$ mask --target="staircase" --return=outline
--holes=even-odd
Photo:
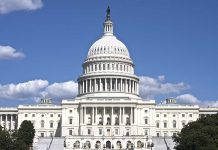
[[[34,147],[34,150],[64,150],[64,138],[58,137],[44,137],[42,138],[43,137],[39,138],[39,140],[36,147]]]

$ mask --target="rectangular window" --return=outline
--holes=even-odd
[[[167,114],[164,114],[164,117],[167,117]]]
[[[50,122],[50,128],[53,128],[53,122]]]
[[[159,114],[156,114],[156,117],[159,117]]]
[[[164,122],[164,128],[167,128],[167,122]]]
[[[72,124],[72,118],[69,119],[69,124]]]
[[[119,134],[119,130],[117,129],[115,129],[115,135],[118,135]]]
[[[69,113],[72,113],[72,110],[69,110]]]
[[[192,117],[192,114],[189,114],[189,117]]]
[[[99,135],[102,135],[102,129],[99,129]]]
[[[160,133],[156,133],[157,137],[161,136],[160,135]]]
[[[148,135],[148,130],[144,130],[144,134],[147,135]]]
[[[28,114],[25,114],[25,117],[28,117]]]
[[[88,129],[87,132],[89,136],[91,133],[91,129]]]
[[[182,117],[185,117],[185,114],[182,114]]]
[[[61,117],[60,113],[59,115],[58,113],[58,117]]]
[[[149,112],[147,111],[149,110],[144,110],[145,113]]]
[[[145,124],[148,124],[148,120],[149,119],[145,118]]]
[[[50,117],[53,117],[53,114],[50,114]]]
[[[44,133],[41,133],[41,137],[44,137]]]
[[[159,128],[159,122],[157,122],[156,125],[157,128]]]
[[[69,135],[72,135],[72,130],[69,130]]]
[[[35,114],[32,114],[32,117],[35,117]]]

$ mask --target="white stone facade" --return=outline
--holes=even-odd
[[[117,149],[131,147],[143,148],[147,149],[151,147],[152,143],[152,137],[161,136],[171,136],[181,130],[185,124],[196,120],[201,116],[218,113],[218,108],[201,108],[196,105],[177,105],[174,99],[167,99],[166,103],[157,105],[154,100],[143,100],[139,95],[139,79],[134,73],[134,65],[126,46],[113,35],[113,24],[110,18],[110,11],[108,8],[106,19],[104,23],[104,29],[103,36],[93,44],[89,50],[88,55],[83,65],[83,73],[78,79],[78,96],[73,99],[68,99],[62,100],[61,105],[53,105],[49,99],[43,99],[40,104],[34,105],[20,105],[16,108],[0,108],[0,125],[9,130],[15,130],[25,120],[31,120],[36,131],[35,143],[39,137],[46,137],[53,136],[65,138],[66,149],[96,148],[101,149],[106,147]]]

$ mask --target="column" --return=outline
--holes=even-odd
[[[133,107],[133,119],[134,117],[133,122],[135,125],[136,123],[136,107]]]
[[[84,123],[83,122],[83,109],[84,108],[80,107],[80,124]]]
[[[92,107],[92,126],[94,123],[94,113],[95,115],[94,111],[94,107]]]
[[[99,107],[95,107],[95,125],[97,122],[97,108]]]
[[[6,114],[5,126],[7,130],[8,129],[8,125],[7,127],[8,123],[8,115]]]
[[[103,125],[107,124],[105,122],[106,119],[105,118],[105,107],[103,107],[103,119],[102,117]]]
[[[100,77],[99,82],[99,88],[101,93],[102,91],[102,83],[100,82],[102,82]]]
[[[132,122],[133,118],[132,115],[133,117],[132,113],[133,115],[132,107],[130,107],[130,123],[132,126]]]
[[[134,124],[134,107],[132,107],[132,124]]]
[[[91,92],[91,79],[90,79],[88,80],[87,80],[89,84],[87,85],[89,85],[88,88],[88,92]]]
[[[8,128],[12,129],[12,117],[13,115],[11,113],[10,118],[10,127]]]
[[[112,106],[111,115],[111,125],[115,125],[114,124],[113,112],[113,108]]]
[[[85,80],[86,84],[86,88],[85,92],[87,93],[87,88],[88,90],[87,85],[88,87],[87,81],[89,80]]]
[[[96,83],[96,77],[94,80],[94,92],[97,92],[96,87],[97,86]]]
[[[123,106],[122,108],[122,122],[124,125],[125,119],[124,121],[125,109]]]
[[[115,85],[115,91],[118,92],[118,82],[117,81],[118,79],[116,77],[115,82],[116,80]]]
[[[119,117],[119,125],[121,125],[121,108],[120,106]]]
[[[88,123],[86,121],[86,109],[88,108],[84,107],[84,124]]]
[[[82,81],[82,90],[83,88],[82,92],[83,94],[85,89],[84,86],[84,81]]]
[[[107,78],[103,79],[105,80],[105,91],[107,91]]]
[[[129,92],[128,91],[128,90],[127,87],[128,89],[127,83],[127,79],[125,79],[125,93]]]
[[[120,85],[120,90],[122,93],[123,89],[122,85],[123,87],[122,82],[122,77],[120,83],[121,87]]]
[[[112,91],[112,78],[108,79],[110,80],[110,91]]]

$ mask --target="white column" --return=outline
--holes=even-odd
[[[132,125],[133,118],[132,115],[133,117],[132,113],[133,115],[132,107],[130,107],[130,124]]]
[[[110,80],[110,91],[112,91],[112,78],[108,79]]]
[[[84,108],[80,107],[80,124],[84,123],[83,122],[83,109]]]
[[[90,79],[88,80],[87,80],[89,84],[88,91],[89,92],[91,92],[91,79]]]
[[[125,122],[124,117],[125,113],[125,109],[126,108],[122,107],[122,121],[123,125]]]
[[[97,87],[96,82],[96,77],[94,80],[94,92],[97,92],[96,87]]]
[[[3,126],[1,125],[2,123],[2,114],[0,114],[0,126]]]
[[[12,129],[12,117],[13,115],[11,113],[10,118],[10,127],[8,128]]]
[[[102,122],[103,120],[103,125],[107,124],[105,122],[106,119],[104,118],[106,118],[105,115],[105,107],[103,107],[103,118]]]
[[[132,123],[130,124],[134,124],[134,107],[131,107],[132,111]]]
[[[111,125],[115,125],[114,124],[113,112],[113,108],[112,106],[111,115]]]
[[[6,117],[5,126],[7,130],[8,128],[8,115],[6,113]]]
[[[84,107],[84,124],[88,123],[86,121],[86,109],[88,108]]]
[[[121,88],[120,90],[122,93],[123,89],[122,85],[123,87],[122,83],[122,79],[121,77],[120,86],[121,84],[120,88]]]
[[[115,78],[115,82],[116,80],[115,85],[115,91],[118,92],[118,84],[117,80],[119,79]]]
[[[119,117],[119,125],[121,125],[121,116],[122,118],[121,112],[121,108],[120,106]]]
[[[94,107],[92,107],[92,126],[94,123],[94,113],[95,115],[94,111]]]
[[[88,83],[87,85],[88,80],[84,80],[86,81],[86,94],[87,92],[87,91],[88,87],[87,89]]]
[[[99,82],[100,93],[101,91],[102,93],[102,83],[100,82],[102,82],[100,77]]]
[[[127,79],[125,79],[125,92],[127,93],[128,92]]]
[[[82,81],[82,93],[84,93],[84,81]]]
[[[95,125],[97,122],[97,108],[99,107],[95,107]]]

